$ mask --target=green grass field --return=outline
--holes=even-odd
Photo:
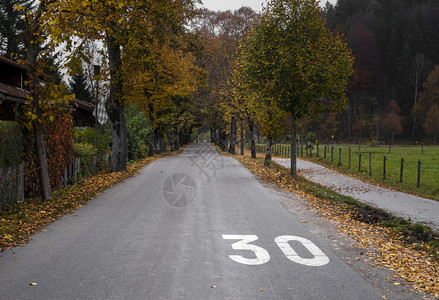
[[[328,166],[341,172],[350,174],[357,177],[399,190],[429,198],[439,201],[439,147],[431,146],[392,146],[389,152],[389,146],[372,146],[322,145],[318,145],[318,158],[317,155],[317,147],[315,144],[311,154],[306,152],[304,145],[299,147],[298,157],[302,157]],[[290,153],[290,145],[277,145],[272,147],[273,155],[278,156],[289,157]],[[418,172],[418,161],[421,161],[420,184],[420,188],[417,187]],[[403,168],[403,182],[400,184],[400,179],[401,159],[404,159]],[[256,146],[258,152],[265,152],[265,145],[261,144]],[[386,177],[384,180],[384,157],[386,157]],[[351,153],[351,164],[349,169],[349,148]],[[361,153],[361,171],[359,171],[359,157]],[[341,166],[340,163],[340,149],[341,151]],[[372,175],[370,175],[370,168],[371,167]],[[326,158],[325,155],[325,146],[326,148]],[[371,155],[371,164],[369,162]],[[333,150],[333,158],[331,154]]]

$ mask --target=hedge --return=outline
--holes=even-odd
[[[23,150],[23,137],[18,123],[10,121],[0,121],[0,168],[7,168],[17,166],[21,163],[22,156]]]

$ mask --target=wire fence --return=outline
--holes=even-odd
[[[295,150],[297,157],[302,157],[332,165],[334,168],[358,174],[362,176],[372,178],[377,181],[381,181],[394,184],[393,183],[410,188],[422,189],[428,193],[439,198],[439,147],[419,145],[415,146],[395,146],[387,145],[383,146],[349,145],[334,145],[328,144],[324,145],[305,143],[298,143]],[[276,144],[271,147],[272,156],[291,157],[291,146],[284,144]],[[267,148],[265,144],[256,144],[256,151],[260,153],[265,153]]]

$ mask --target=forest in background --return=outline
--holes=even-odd
[[[341,139],[387,141],[394,135],[398,137],[399,142],[412,143],[424,141],[431,144],[438,132],[437,109],[439,99],[438,70],[433,68],[439,64],[439,2],[434,0],[338,0],[335,6],[327,2],[322,12],[327,20],[327,26],[333,29],[339,28],[345,33],[355,58],[355,72],[348,89],[349,104],[347,110],[337,115],[324,116],[323,126],[319,123],[305,124],[305,132],[313,131],[340,137]],[[426,83],[430,74],[430,85]]]
[[[298,133],[305,139],[327,141],[332,136],[341,141],[389,143],[395,138],[397,142],[410,144],[418,142],[435,143],[439,130],[439,122],[435,116],[439,113],[438,86],[439,69],[434,73],[434,67],[439,64],[439,2],[434,0],[415,1],[411,0],[338,0],[334,6],[328,2],[323,6],[322,13],[326,19],[328,28],[344,32],[355,57],[355,72],[347,90],[349,101],[346,111],[339,113],[322,114],[318,120],[307,119],[301,120]],[[258,14],[247,7],[236,11],[215,12],[203,10],[192,20],[185,38],[186,48],[196,59],[196,65],[205,72],[207,81],[193,96],[193,109],[198,125],[224,128],[226,135],[230,134],[229,126],[224,124],[223,94],[227,87],[227,81],[233,70],[233,62],[236,58],[238,45],[258,19]],[[23,45],[16,37],[23,27],[23,23],[19,21],[19,12],[11,11],[13,2],[24,5],[31,1],[7,1],[1,0],[3,10],[0,19],[1,52],[7,57],[16,60],[23,51]],[[78,74],[71,84],[85,79],[82,74]],[[81,95],[81,91],[76,89],[74,93]],[[260,126],[255,124],[257,133]],[[430,74],[430,84],[426,83]],[[248,124],[242,125],[248,129]]]

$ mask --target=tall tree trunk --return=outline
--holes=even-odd
[[[252,121],[249,121],[249,127],[251,143],[251,158],[256,158],[256,151],[255,138],[254,125]]]
[[[215,126],[214,133],[214,142],[216,146],[219,146],[219,139],[218,130]]]
[[[188,141],[184,141],[186,139],[180,135],[184,134],[179,132],[178,133],[177,124],[174,124],[174,144],[175,146],[174,151],[178,151],[181,142],[182,144],[183,140],[185,144]],[[180,137],[181,136],[181,139]]]
[[[235,154],[236,139],[237,133],[236,118],[234,117],[232,117],[231,122],[231,134],[230,139],[229,152],[233,154]]]
[[[210,137],[211,143],[215,143],[215,139],[214,130],[211,126],[210,131]]]
[[[147,155],[152,156],[155,154],[155,130],[152,130],[152,133],[150,135],[150,145],[149,154]]]
[[[415,137],[416,125],[416,115],[417,114],[413,113],[413,121],[412,136],[413,141]],[[417,103],[418,85],[418,78],[416,78],[415,86],[415,90],[414,105],[413,107],[415,107]]]
[[[169,136],[170,150],[171,152],[176,151],[175,148],[176,148],[175,144],[176,140],[174,132],[174,127],[173,125],[169,131]]]
[[[106,41],[109,59],[110,75],[110,92],[107,105],[107,110],[109,118],[111,122],[112,134],[112,160],[111,164],[113,173],[114,172],[122,171],[126,169],[127,153],[127,141],[126,122],[124,114],[124,108],[122,94],[122,83],[118,73],[121,67],[121,54],[120,45],[112,35],[111,33],[107,32],[107,37]],[[111,24],[110,28],[116,28],[115,24]]]
[[[226,131],[223,129],[221,129],[220,139],[221,147],[222,151],[226,152],[227,150],[227,148],[228,144]]]
[[[112,159],[111,164],[113,172],[117,172],[122,171],[126,169],[127,155],[127,139],[126,122],[124,114],[124,106],[116,105],[111,109],[111,113],[112,117],[110,117],[111,121],[112,141]]]
[[[438,133],[437,128],[434,133],[434,145],[437,145],[437,139]]]
[[[291,116],[291,160],[290,170],[291,174],[291,175],[295,176],[297,174],[296,163],[296,139],[295,120],[293,113]]]
[[[166,144],[164,138],[164,134],[160,132],[159,136],[159,140],[160,144],[161,153],[165,153],[166,151]]]
[[[158,155],[159,154],[164,152],[164,140],[163,135],[158,128],[157,130],[156,128],[155,133],[155,151]]]
[[[45,136],[43,124],[43,113],[40,106],[40,96],[39,91],[40,81],[39,77],[41,72],[38,59],[41,43],[39,40],[40,36],[36,33],[40,30],[40,19],[42,14],[46,9],[46,1],[40,1],[38,9],[35,15],[31,21],[30,27],[28,29],[25,33],[25,43],[27,50],[27,56],[28,72],[30,79],[30,87],[32,99],[31,106],[38,118],[32,122],[34,131],[35,147],[38,169],[38,175],[40,184],[41,196],[43,201],[52,200],[52,193],[47,159],[47,155],[45,141]]]
[[[264,161],[264,165],[269,167],[271,159],[271,154],[272,138],[270,135],[268,138],[267,136],[266,153]]]
[[[350,140],[352,136],[352,105],[350,104],[348,104],[347,114],[348,116],[348,136]]]
[[[241,118],[240,122],[241,132],[240,137],[241,135],[241,155],[244,155],[244,148],[245,144],[244,146],[245,139],[244,132],[243,123],[243,119]]]

